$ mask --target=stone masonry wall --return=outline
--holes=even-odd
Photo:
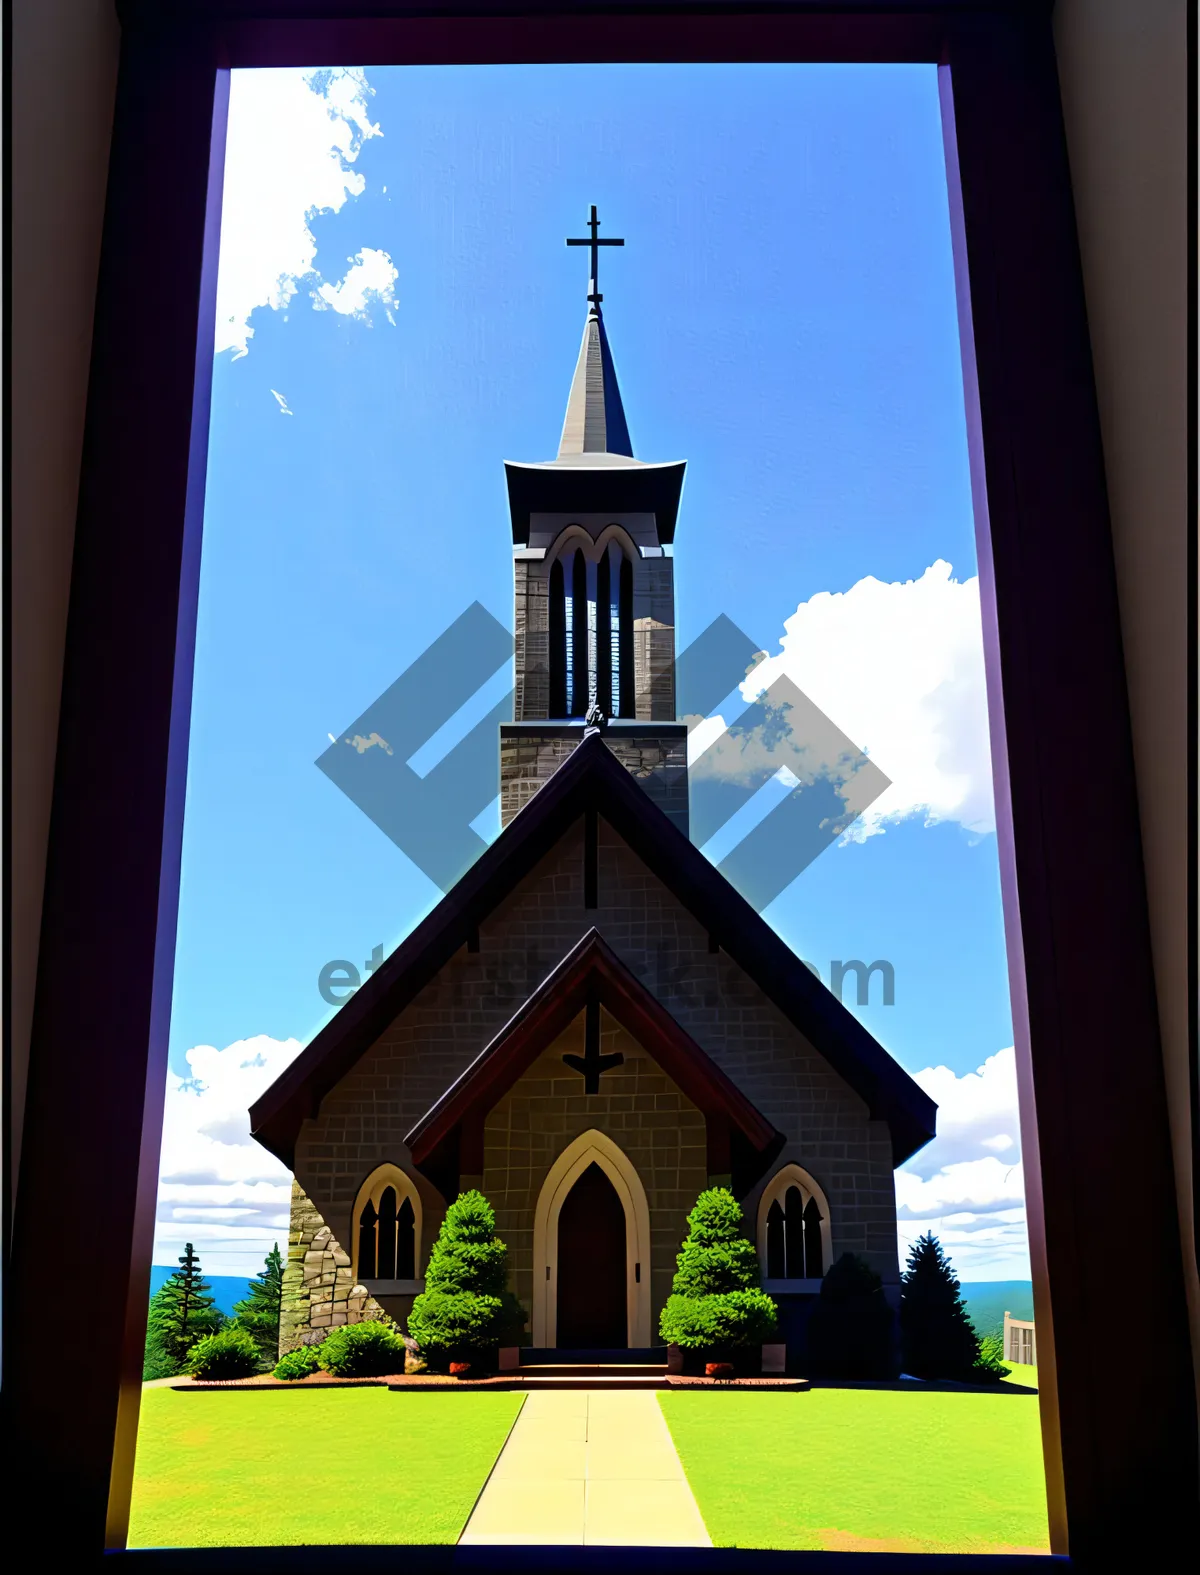
[[[548,717],[550,699],[549,676],[549,632],[548,569],[545,560],[514,558],[514,622],[515,664],[513,717],[517,723],[530,718],[539,719]]]
[[[606,746],[678,828],[687,836],[689,824],[686,730],[680,725],[659,734],[651,730],[627,731],[619,725],[612,725],[603,733]],[[501,824],[506,826],[576,748],[582,736],[582,729],[565,727],[540,733],[534,724],[500,726]]]
[[[634,565],[633,606],[634,643],[634,679],[636,716],[638,720],[672,721],[676,719],[675,675],[675,626],[673,558],[638,558]]]
[[[830,1201],[833,1252],[861,1252],[889,1284],[898,1279],[893,1172],[887,1124],[870,1120],[865,1104],[724,953],[709,954],[707,932],[601,819],[598,908],[583,909],[583,824],[576,824],[480,928],[478,953],[462,948],[322,1101],[319,1117],[304,1122],[297,1144],[295,1169],[299,1184],[339,1242],[351,1240],[351,1216],[358,1189],[375,1166],[390,1160],[412,1176],[423,1201],[423,1255],[439,1227],[446,1203],[412,1164],[402,1138],[460,1074],[582,935],[594,925],[627,965],[770,1120],[789,1137],[776,1165],[794,1161],[813,1174]],[[743,1200],[749,1229],[754,1230],[758,1191]]]
[[[383,1317],[383,1310],[362,1285],[354,1284],[350,1256],[340,1247],[322,1216],[293,1178],[288,1256],[284,1270],[280,1325],[279,1356],[302,1345],[319,1343],[333,1327]]]
[[[563,1150],[582,1133],[596,1127],[617,1142],[632,1162],[646,1190],[651,1232],[651,1263],[642,1270],[650,1275],[652,1331],[671,1288],[677,1254],[686,1232],[686,1215],[707,1183],[705,1118],[620,1024],[601,1012],[601,1053],[622,1052],[624,1064],[601,1075],[597,1095],[585,1095],[582,1076],[563,1064],[563,1053],[584,1053],[582,1015],[548,1048],[498,1103],[486,1119],[484,1190],[496,1210],[498,1231],[508,1245],[514,1292],[527,1310],[531,1309],[535,1272],[542,1267],[532,1262],[536,1202],[549,1170]]]

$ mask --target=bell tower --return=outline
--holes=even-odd
[[[685,832],[687,828],[686,727],[676,721],[673,544],[686,462],[650,463],[635,458],[601,306],[598,278],[599,248],[625,242],[600,235],[596,206],[591,207],[589,235],[566,243],[590,248],[588,309],[556,458],[545,462],[505,464],[513,541],[516,655],[514,722],[501,728],[501,819],[506,825],[581,739],[589,711],[603,729],[606,744]]]

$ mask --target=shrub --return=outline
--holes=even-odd
[[[426,1291],[416,1297],[408,1319],[408,1331],[426,1358],[435,1366],[446,1367],[451,1360],[478,1360],[479,1354],[498,1344],[505,1331],[522,1329],[527,1320],[523,1309],[505,1289],[507,1274],[507,1246],[495,1236],[495,1217],[490,1205],[482,1194],[474,1190],[461,1194],[448,1209],[430,1257],[425,1276]]]
[[[403,1340],[392,1328],[377,1319],[337,1327],[330,1332],[317,1348],[319,1365],[337,1377],[370,1377],[402,1373],[404,1369],[405,1346]]]
[[[202,1338],[192,1346],[187,1357],[187,1368],[194,1378],[211,1380],[232,1379],[249,1376],[260,1370],[259,1348],[253,1338],[244,1330],[232,1326]]]
[[[979,1339],[969,1318],[961,1296],[959,1281],[936,1237],[927,1232],[911,1247],[902,1285],[900,1323],[905,1371],[921,1378],[985,1384],[999,1382],[1007,1371],[1001,1363],[982,1358]]]
[[[273,1371],[273,1377],[286,1381],[293,1381],[303,1379],[321,1368],[318,1345],[306,1345],[298,1347],[287,1353],[279,1360]]]
[[[811,1375],[856,1380],[884,1380],[897,1376],[893,1336],[893,1312],[885,1297],[880,1276],[861,1258],[846,1252],[830,1268],[823,1279],[821,1291],[807,1324],[807,1364]]]
[[[678,1255],[672,1293],[660,1316],[659,1337],[684,1349],[709,1349],[760,1345],[775,1329],[778,1311],[773,1300],[762,1291],[758,1258],[752,1243],[744,1236],[742,1210],[729,1189],[715,1188],[702,1192],[688,1217],[689,1233]]]
[[[993,1332],[983,1336],[980,1340],[980,1358],[984,1363],[1004,1365],[1003,1337],[1001,1333]]]

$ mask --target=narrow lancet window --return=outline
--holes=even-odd
[[[377,1213],[369,1199],[359,1217],[359,1250],[358,1257],[360,1278],[376,1278],[375,1271],[377,1259]]]
[[[562,718],[567,715],[568,649],[563,565],[561,559],[556,559],[550,568],[548,624],[549,632],[549,681],[548,712],[549,718]]]
[[[766,1274],[769,1279],[781,1279],[786,1277],[785,1238],[785,1223],[784,1212],[777,1199],[771,1204],[767,1217],[767,1261]]]
[[[570,711],[571,716],[585,716],[589,703],[588,638],[589,630],[587,572],[587,561],[581,550],[573,553],[571,610],[572,660]]]
[[[619,626],[619,690],[617,715],[629,718],[636,717],[636,702],[634,688],[633,607],[633,566],[630,560],[623,555],[620,570],[618,622]]]
[[[396,1279],[396,1232],[397,1200],[395,1190],[389,1186],[383,1192],[378,1209],[378,1249],[376,1278],[386,1280]]]
[[[611,625],[610,554],[607,550],[598,561],[596,575],[597,635],[596,646],[596,701],[601,711],[607,716],[613,716],[612,653]]]
[[[805,1274],[805,1262],[803,1228],[804,1200],[798,1187],[789,1187],[784,1198],[785,1236],[785,1278],[803,1278]]]
[[[397,1214],[396,1235],[396,1263],[395,1278],[402,1280],[412,1280],[416,1276],[415,1253],[415,1215],[411,1199],[406,1197]]]
[[[822,1278],[824,1271],[821,1232],[822,1218],[815,1199],[810,1197],[804,1209],[805,1275],[809,1278]]]

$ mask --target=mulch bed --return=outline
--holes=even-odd
[[[779,1376],[737,1377],[730,1379],[720,1379],[701,1376],[690,1376],[668,1375],[667,1382],[673,1388],[717,1389],[722,1390],[760,1388],[790,1391],[804,1391],[810,1388],[808,1379]]]
[[[477,1379],[460,1379],[441,1374],[406,1374],[361,1378],[337,1378],[322,1370],[298,1380],[286,1381],[264,1374],[229,1380],[197,1380],[183,1377],[169,1385],[175,1392],[211,1392],[229,1390],[301,1390],[311,1388],[382,1387],[394,1390],[434,1390],[459,1391],[483,1389],[517,1391],[527,1388],[522,1377],[504,1373]],[[717,1379],[698,1376],[667,1375],[665,1381],[670,1388],[723,1389],[770,1388],[796,1391],[809,1388],[808,1380],[782,1377],[746,1377],[730,1379]]]
[[[189,1378],[181,1379],[170,1385],[173,1391],[206,1392],[229,1390],[302,1390],[312,1388],[368,1387],[460,1390],[490,1388],[515,1388],[521,1386],[508,1375],[462,1380],[442,1374],[403,1374],[358,1378],[338,1378],[322,1370],[297,1380],[280,1380],[267,1373],[232,1380],[197,1380]]]

